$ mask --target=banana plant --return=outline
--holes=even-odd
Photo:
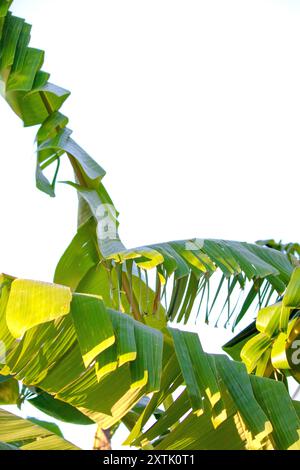
[[[79,199],[77,232],[58,263],[53,282],[46,283],[4,275],[0,276],[0,344],[3,350],[0,356],[0,368],[3,404],[26,400],[52,417],[75,424],[97,423],[100,429],[115,429],[122,421],[130,431],[125,443],[147,449],[299,449],[300,411],[297,403],[291,399],[284,383],[270,375],[266,377],[256,376],[236,356],[233,361],[224,355],[205,354],[196,333],[183,331],[180,325],[202,317],[208,322],[224,319],[225,324],[235,327],[255,305],[265,308],[289,290],[294,279],[297,260],[286,252],[265,246],[243,242],[195,238],[127,249],[123,244],[118,233],[118,213],[103,183],[105,170],[72,139],[67,117],[59,111],[71,93],[49,82],[50,75],[42,70],[44,51],[29,47],[31,25],[10,13],[11,0],[0,0],[0,90],[4,99],[26,126],[39,126],[37,133],[36,185],[39,189],[54,198],[61,159],[67,159],[73,168],[74,180],[65,182]],[[16,417],[16,440],[7,440],[0,426],[0,443],[14,447],[14,442],[18,440],[18,425]],[[284,308],[283,321],[286,326],[293,312],[289,304]],[[53,177],[49,181],[43,172],[53,167]],[[225,291],[223,309],[217,305]],[[16,392],[18,383],[22,383],[22,394]],[[48,449],[47,439],[39,444]],[[3,414],[3,422],[10,417]]]

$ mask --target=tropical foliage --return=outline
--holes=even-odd
[[[261,309],[258,313],[255,324],[250,325],[248,328],[223,347],[232,357],[241,358],[246,365],[248,372],[255,372],[256,375],[274,377],[280,372],[282,381],[291,374],[298,382],[299,376],[299,365],[300,361],[299,352],[299,329],[300,321],[299,317],[300,311],[300,267],[297,267],[293,272],[285,293],[281,300],[273,304]]]
[[[55,425],[50,425],[46,422],[42,422],[35,419],[31,419],[25,420],[1,409],[0,412],[1,436],[0,450],[73,450],[78,450],[77,447],[63,439]]]
[[[53,284],[0,276],[0,340],[6,352],[0,358],[0,404],[21,404],[25,399],[51,417],[75,424],[97,423],[101,429],[114,429],[123,421],[130,433],[125,443],[143,448],[169,449],[300,449],[299,404],[290,398],[285,378],[291,374],[298,380],[298,371],[289,358],[289,351],[298,333],[298,314],[300,302],[299,245],[269,247],[267,241],[259,244],[197,238],[126,249],[118,236],[118,213],[103,183],[105,172],[71,137],[67,118],[59,110],[70,93],[49,82],[49,74],[41,70],[44,53],[29,46],[31,28],[26,22],[10,13],[11,0],[0,0],[0,89],[5,100],[26,126],[38,126],[37,141],[36,183],[38,188],[53,197],[62,157],[68,159],[74,171],[74,181],[67,183],[79,196],[78,230],[58,264]],[[199,318],[218,323],[222,317],[226,325],[237,326],[249,311],[254,312],[256,302],[260,310],[255,323],[224,347],[234,360],[224,355],[205,354],[196,333],[184,331],[180,325]],[[72,448],[60,436],[1,411],[0,444],[4,448]],[[51,182],[43,173],[54,166]],[[219,303],[225,291],[225,303]]]

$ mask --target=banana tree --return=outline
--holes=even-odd
[[[232,361],[226,355],[206,354],[196,333],[185,331],[180,326],[204,316],[205,322],[222,322],[235,328],[257,302],[259,308],[266,308],[292,287],[300,293],[299,278],[295,271],[298,258],[283,250],[242,242],[195,238],[127,249],[123,244],[118,233],[118,213],[103,183],[105,170],[72,139],[67,117],[59,110],[71,93],[49,82],[50,75],[42,70],[44,51],[29,47],[31,27],[24,20],[14,16],[9,10],[12,0],[0,0],[0,90],[4,99],[26,126],[39,126],[37,136],[36,184],[39,189],[54,198],[61,159],[67,159],[73,169],[75,180],[65,182],[78,197],[78,229],[73,239],[58,263],[52,284],[1,275],[0,280],[0,368],[3,404],[26,400],[50,416],[74,424],[98,423],[99,430],[114,430],[122,421],[128,429],[127,444],[148,449],[299,449],[300,411],[297,403],[290,398],[286,384],[274,373],[254,375],[239,350]],[[16,417],[14,425],[15,438],[7,440],[5,427],[11,417],[4,414],[0,418],[4,424],[0,429],[0,444],[14,448],[22,426]],[[282,323],[286,329],[294,319],[294,309],[288,304],[284,311]],[[52,448],[45,437],[38,448]],[[44,171],[54,170],[51,180],[46,178]],[[219,306],[220,299],[225,292],[224,306]],[[22,393],[15,392],[19,382],[22,386]]]

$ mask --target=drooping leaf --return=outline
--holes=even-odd
[[[39,410],[56,419],[66,422],[74,424],[82,425],[86,425],[93,424],[93,421],[83,414],[78,410],[67,403],[54,398],[50,395],[45,392],[41,392],[35,397],[28,400],[28,402]]]

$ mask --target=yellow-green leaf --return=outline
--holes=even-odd
[[[15,279],[12,283],[6,311],[6,317],[7,325],[12,335],[16,338],[21,338],[26,331],[35,326],[58,318],[69,313],[71,298],[71,292],[69,288],[64,286],[29,280]]]

